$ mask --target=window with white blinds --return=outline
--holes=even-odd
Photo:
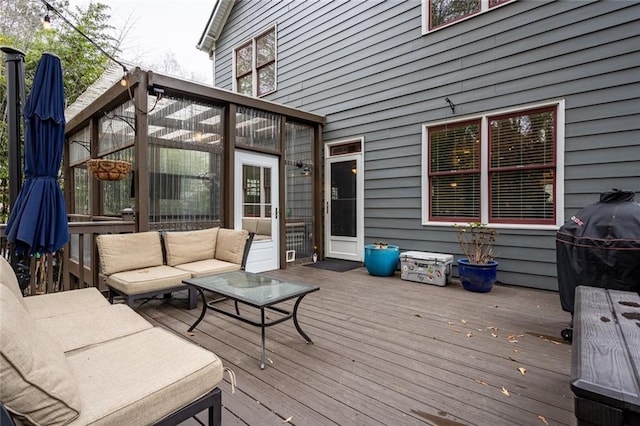
[[[471,120],[426,126],[427,191],[427,222],[482,222],[496,224],[515,224],[554,225],[557,218],[557,127],[558,105],[552,105],[541,108],[529,109],[494,115],[488,114]]]
[[[429,168],[431,203],[430,218],[437,220],[465,218],[469,221],[479,221],[480,215],[480,133],[481,123],[479,119],[475,121],[440,126],[429,129]]]
[[[554,207],[555,179],[555,127],[556,107],[523,112],[489,118],[489,170],[490,204],[489,217],[491,222],[508,222],[521,223],[525,222],[546,223],[555,223]]]

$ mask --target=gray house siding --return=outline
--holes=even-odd
[[[326,116],[323,139],[329,141],[355,137],[365,137],[365,234],[367,240],[385,239],[407,250],[433,251],[461,255],[452,228],[421,225],[422,126],[430,122],[560,99],[565,101],[564,215],[566,220],[583,206],[597,201],[599,193],[614,187],[640,191],[640,1],[556,1],[516,1],[426,35],[421,34],[421,1],[258,2],[237,0],[215,47],[216,86],[232,89],[232,50],[270,24],[277,24],[277,90],[265,98]],[[504,283],[557,290],[555,256],[555,230],[500,229],[498,240],[499,280]],[[444,100],[447,96],[456,105],[454,114]]]

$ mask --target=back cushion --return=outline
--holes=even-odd
[[[215,257],[216,244],[219,227],[201,230],[169,232],[164,233],[164,239],[167,261],[167,265],[172,266],[193,262],[201,260],[212,259]]]
[[[262,235],[266,235],[270,236],[271,234],[271,219],[264,219],[264,218],[259,220],[256,231],[256,234]]]
[[[217,239],[216,254],[216,259],[234,263],[241,264],[244,252],[244,249],[248,235],[248,231],[244,230],[237,230],[222,228],[220,228]]]
[[[16,276],[13,269],[8,261],[2,256],[0,256],[0,285],[5,285],[9,290],[13,292],[20,303],[26,308],[26,304],[23,299],[23,295],[18,283]]]
[[[77,386],[62,350],[52,338],[37,328],[33,320],[11,291],[6,286],[0,285],[0,399],[8,410],[20,418],[24,418],[35,425],[64,425],[74,420],[79,415],[81,404]]]
[[[242,221],[242,228],[248,231],[249,232],[257,233],[257,227],[259,219],[257,218],[243,218]]]
[[[105,275],[110,275],[114,273],[163,265],[163,257],[160,236],[158,232],[147,232],[123,234],[106,234],[97,236],[97,245],[99,253],[101,272]]]

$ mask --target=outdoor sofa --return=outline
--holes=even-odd
[[[123,234],[104,234],[97,237],[97,241],[100,263],[100,277],[108,288],[110,302],[116,296],[123,296],[131,308],[135,300],[169,294],[175,291],[187,289],[182,280],[202,276],[245,269],[247,257],[250,249],[254,234],[244,230],[236,230],[216,227],[202,230],[159,232],[155,231]],[[189,310],[197,307],[197,293],[195,289],[188,288],[188,300]]]
[[[34,296],[23,297],[13,270],[7,261],[0,257],[0,422],[1,426],[17,424],[52,425],[174,425],[208,408],[209,424],[219,425],[221,421],[221,393],[218,385],[223,377],[223,364],[215,354],[161,328],[155,327],[125,304],[111,305],[95,287]]]

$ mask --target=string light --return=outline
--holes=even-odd
[[[41,0],[46,7],[47,8],[47,12],[44,18],[43,27],[46,29],[50,28],[51,24],[51,20],[49,12],[52,12],[59,17],[66,23],[93,45],[104,55],[109,59],[121,66],[124,72],[124,76],[120,83],[125,88],[128,84],[126,77],[128,71],[127,67],[121,62],[108,53],[99,45],[67,19],[63,14],[56,9],[49,3],[45,0]]]
[[[67,19],[63,14],[56,9],[49,3],[45,0],[41,0],[47,9],[47,13],[44,18],[44,25],[50,24],[50,19],[49,12],[52,12],[63,20],[67,24],[94,46],[106,57],[123,68],[123,77],[120,81],[120,85],[127,88],[130,99],[133,100],[133,96],[129,82],[127,77],[129,72],[126,66],[107,52],[99,45]],[[141,111],[134,102],[135,109],[143,114],[147,114],[154,110],[163,96],[164,91],[161,89],[156,89],[156,100],[152,108],[148,111]]]
[[[44,18],[43,25],[43,29],[47,30],[51,29],[51,25],[50,18],[48,11]]]

